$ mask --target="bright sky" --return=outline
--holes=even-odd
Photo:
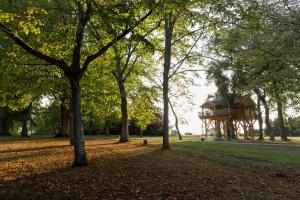
[[[181,106],[176,108],[178,113],[176,114],[185,119],[188,123],[186,124],[180,124],[179,128],[182,134],[186,133],[188,132],[193,134],[194,135],[204,134],[204,129],[205,131],[202,121],[199,119],[198,114],[199,110],[200,112],[200,106],[206,99],[209,93],[210,94],[214,95],[217,89],[213,83],[209,84],[207,83],[209,82],[206,78],[205,73],[203,73],[201,77],[203,77],[200,79],[196,78],[195,77],[196,83],[201,86],[189,86],[191,94],[192,92],[193,97],[193,101],[196,105],[187,105],[186,103]],[[277,117],[277,113],[274,107],[273,109],[270,110],[270,119],[273,120]],[[295,110],[291,108],[287,108],[286,113],[290,116],[295,116],[296,114]],[[170,124],[174,126],[174,118],[172,112],[170,112]],[[254,124],[254,128],[258,129],[258,124],[257,122]],[[264,117],[264,109],[262,108],[263,119]],[[255,102],[256,102],[256,100],[255,96],[252,97]],[[187,111],[187,107],[191,107],[191,109]],[[171,129],[175,131],[175,127]]]
[[[180,124],[179,128],[180,130],[183,134],[187,132],[189,132],[195,134],[200,134],[204,132],[203,126],[202,128],[202,123],[198,116],[198,112],[200,111],[200,106],[206,99],[209,93],[210,94],[214,94],[216,91],[216,87],[212,84],[208,85],[208,80],[206,80],[206,76],[205,73],[202,73],[201,78],[195,78],[195,82],[197,86],[190,86],[189,88],[192,95],[193,96],[192,101],[193,101],[195,105],[186,105],[186,103],[181,106],[179,106],[175,108],[178,115],[178,117],[183,118],[189,123],[187,124]],[[170,112],[170,124],[174,125],[174,118],[172,112]],[[191,109],[187,109],[187,107],[191,107]]]

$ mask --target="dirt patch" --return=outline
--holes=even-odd
[[[5,142],[0,145],[0,199],[300,199],[300,176],[278,176],[266,171],[252,172],[242,166],[238,167],[223,163],[197,157],[187,152],[178,150],[163,151],[157,146],[141,146],[141,140],[124,144],[118,144],[113,141],[97,139],[93,140],[87,140],[86,144],[89,161],[89,166],[80,168],[70,168],[73,157],[73,150],[68,145],[68,140],[52,140],[48,139],[36,140],[24,140],[13,143]]]

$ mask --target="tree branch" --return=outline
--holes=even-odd
[[[75,39],[75,43],[73,51],[72,60],[72,69],[73,73],[78,74],[80,75],[80,79],[82,77],[82,73],[80,71],[80,60],[81,56],[80,54],[82,45],[83,37],[86,25],[90,18],[90,13],[92,8],[90,0],[87,4],[87,9],[85,13],[84,10],[82,3],[78,2],[78,6],[79,18],[76,32]]]
[[[200,70],[194,69],[188,69],[186,70],[178,71],[175,73],[171,73],[173,74],[168,77],[171,78],[175,75],[182,74],[188,72],[207,72],[207,70],[201,69],[203,70],[198,69]]]
[[[169,78],[173,76],[173,75],[177,73],[177,72],[180,68],[186,59],[188,59],[190,54],[195,46],[196,46],[197,43],[201,38],[204,33],[204,30],[195,41],[194,43],[184,57],[184,58],[177,63],[171,67],[171,69],[175,67],[176,66],[177,66],[176,68],[169,77]]]
[[[103,54],[112,46],[117,42],[120,40],[133,30],[152,14],[153,11],[151,9],[148,13],[139,20],[137,22],[134,26],[130,27],[122,32],[122,33],[115,38],[113,39],[104,46],[97,52],[96,53],[91,55],[87,57],[83,65],[81,72],[82,75],[86,70],[89,64],[97,58]]]
[[[126,59],[125,64],[122,71],[122,75],[123,75],[128,67],[129,62],[132,55],[135,51],[137,47],[140,43],[141,41],[139,40],[131,49],[132,41],[132,37],[129,42],[130,42]],[[143,35],[140,37],[144,38],[159,27],[160,27],[162,20],[160,20],[156,26],[155,26]]]
[[[68,74],[70,70],[70,69],[67,64],[63,61],[62,60],[58,60],[47,55],[46,55],[39,51],[34,49],[27,44],[23,41],[17,36],[9,29],[5,27],[1,22],[0,24],[0,30],[3,32],[10,38],[19,46],[23,49],[28,53],[38,58],[58,67],[63,70],[65,74]]]
[[[136,57],[133,62],[130,69],[129,69],[123,78],[123,81],[126,81],[128,77],[131,73],[133,69],[134,68],[137,61],[139,57],[140,56],[136,56]]]
[[[203,27],[202,27],[198,29],[197,29],[187,33],[188,34],[185,34],[180,37],[173,42],[172,41],[172,45],[176,44],[177,42],[188,36],[193,34],[194,33],[199,32],[197,31],[203,30]]]

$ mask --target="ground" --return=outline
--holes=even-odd
[[[86,143],[89,165],[85,167],[75,168],[70,168],[73,157],[73,151],[67,139],[33,138],[23,139],[21,138],[0,138],[0,199],[147,199],[300,199],[300,146],[296,144],[259,144],[247,142],[242,144],[238,142],[210,141],[201,142],[199,138],[184,138],[184,142],[179,142],[172,137],[172,151],[160,151],[161,138],[148,138],[149,146],[142,146],[141,139],[133,139],[127,144],[118,144],[116,138],[106,137],[93,137],[87,138]]]

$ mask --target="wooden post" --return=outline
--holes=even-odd
[[[207,123],[206,119],[204,120],[205,126],[205,134],[207,138]]]
[[[227,120],[225,117],[224,124],[224,138],[228,139],[228,127]]]
[[[250,132],[251,136],[251,140],[254,140],[254,127],[253,129],[254,122],[252,116],[251,117],[251,123],[250,127],[251,133]]]
[[[238,135],[238,130],[240,126],[240,121],[237,121],[237,125],[236,130],[237,134],[236,132],[236,138],[238,141],[239,138],[238,137],[239,133]]]
[[[247,129],[245,120],[243,120],[243,124],[244,134],[244,138],[246,141],[247,138],[247,134],[248,136],[247,131]]]

